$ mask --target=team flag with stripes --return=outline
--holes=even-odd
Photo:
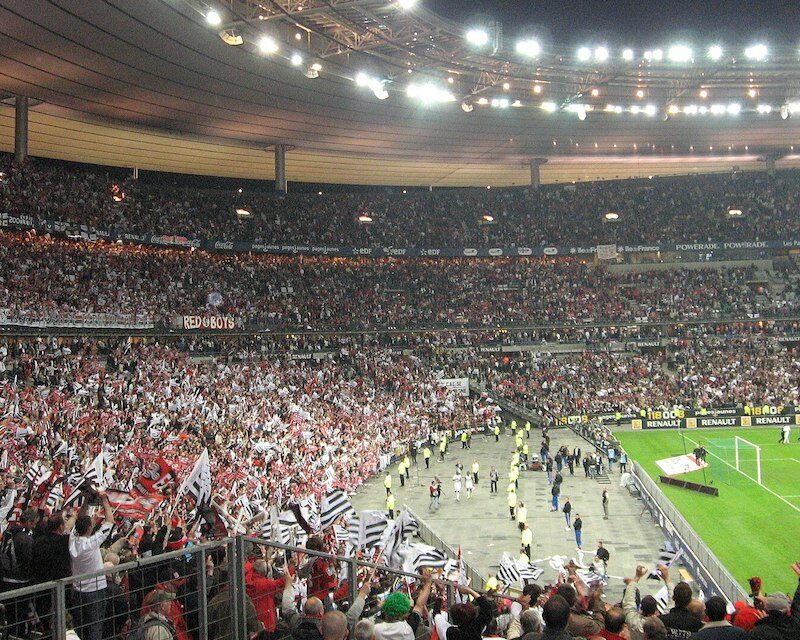
[[[357,526],[357,542],[353,544],[359,548],[372,549],[379,545],[383,534],[389,524],[389,519],[386,512],[378,510],[363,510],[359,518],[355,519]]]
[[[325,531],[339,518],[345,515],[350,515],[354,513],[353,507],[347,495],[341,490],[334,490],[325,495],[322,501],[320,517],[320,530]]]
[[[186,477],[178,490],[176,501],[188,494],[194,498],[197,504],[204,504],[210,502],[212,490],[210,462],[209,459],[208,450],[204,449],[203,453],[199,456],[190,474]]]
[[[389,568],[402,568],[403,560],[400,554],[400,548],[404,539],[418,530],[418,524],[408,511],[407,509],[403,509],[393,522],[388,525],[383,532],[379,545],[383,548],[383,558]]]
[[[508,553],[504,553],[501,559],[499,569],[497,573],[497,579],[505,585],[510,586],[520,580],[520,573],[516,565]]]

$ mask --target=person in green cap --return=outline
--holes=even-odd
[[[432,585],[430,573],[426,573],[423,578],[423,583],[417,594],[413,609],[411,600],[407,595],[399,591],[389,594],[381,606],[381,621],[375,624],[375,640],[414,640],[423,616]]]

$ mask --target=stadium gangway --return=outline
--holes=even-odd
[[[139,619],[142,601],[159,585],[164,585],[164,575],[170,576],[166,582],[180,583],[180,590],[175,598],[183,605],[182,615],[187,624],[187,631],[194,640],[216,640],[209,635],[209,591],[212,586],[219,596],[227,591],[227,597],[220,608],[225,614],[210,622],[225,623],[230,629],[230,638],[247,638],[245,564],[250,545],[259,545],[286,552],[328,559],[346,567],[349,603],[354,602],[358,589],[358,572],[360,568],[375,569],[381,576],[395,580],[399,578],[419,579],[419,575],[360,560],[272,542],[257,537],[240,536],[192,546],[105,568],[100,571],[34,585],[0,593],[0,638],[13,640],[23,637],[24,624],[35,624],[35,633],[27,632],[24,637],[66,640],[68,612],[79,634],[82,626],[74,590],[75,583],[105,576],[109,585],[118,585],[115,593],[107,588],[102,601],[105,613],[100,620],[104,625],[122,624],[128,617],[130,628],[134,627]],[[457,584],[439,579],[450,604],[454,603]],[[115,609],[120,592],[127,595],[127,607]],[[211,575],[207,566],[209,558],[216,559]],[[103,640],[119,637],[118,633],[104,634]],[[280,607],[281,590],[276,593],[276,606]],[[125,585],[127,592],[118,586]]]

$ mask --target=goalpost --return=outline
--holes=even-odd
[[[761,447],[745,439],[738,436],[734,436],[735,465],[735,469],[752,480],[756,481],[759,485],[763,485],[762,480]]]

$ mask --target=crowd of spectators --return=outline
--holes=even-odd
[[[794,211],[800,178],[797,171],[779,172],[776,177],[758,173],[600,182],[545,186],[540,189],[474,189],[422,191],[376,190],[371,193],[302,193],[279,196],[270,193],[202,190],[167,186],[163,180],[150,184],[111,178],[102,168],[79,168],[38,160],[15,167],[7,156],[0,160],[0,169],[5,175],[0,186],[0,210],[131,232],[179,234],[208,239],[260,241],[271,243],[323,243],[353,246],[441,247],[448,246],[592,246],[598,243],[643,244],[771,239],[795,237],[800,230]],[[610,211],[620,214],[619,224],[606,224],[604,216]],[[120,203],[111,198],[112,185],[126,197]],[[745,215],[734,220],[728,216],[728,208],[740,209]],[[243,218],[234,213],[237,207],[249,210],[252,216]],[[374,222],[362,225],[357,218],[367,214]],[[488,225],[483,216],[490,216],[494,221]]]
[[[438,364],[451,375],[468,375],[485,383],[488,389],[521,405],[537,409],[552,416],[630,413],[638,415],[641,410],[682,408],[687,409],[757,406],[795,406],[800,400],[800,358],[795,347],[786,345],[768,336],[744,336],[728,339],[712,335],[673,340],[668,348],[635,352],[586,351],[556,354],[546,353],[513,354],[488,352],[475,348],[459,351],[437,352]]]
[[[0,231],[0,306],[11,318],[32,320],[71,317],[82,314],[115,313],[167,323],[175,315],[230,314],[251,326],[317,330],[477,326],[585,325],[594,322],[618,323],[788,316],[795,312],[795,302],[764,296],[752,282],[754,268],[682,269],[618,274],[573,258],[454,258],[339,258],[210,253],[101,242],[93,243]]]

